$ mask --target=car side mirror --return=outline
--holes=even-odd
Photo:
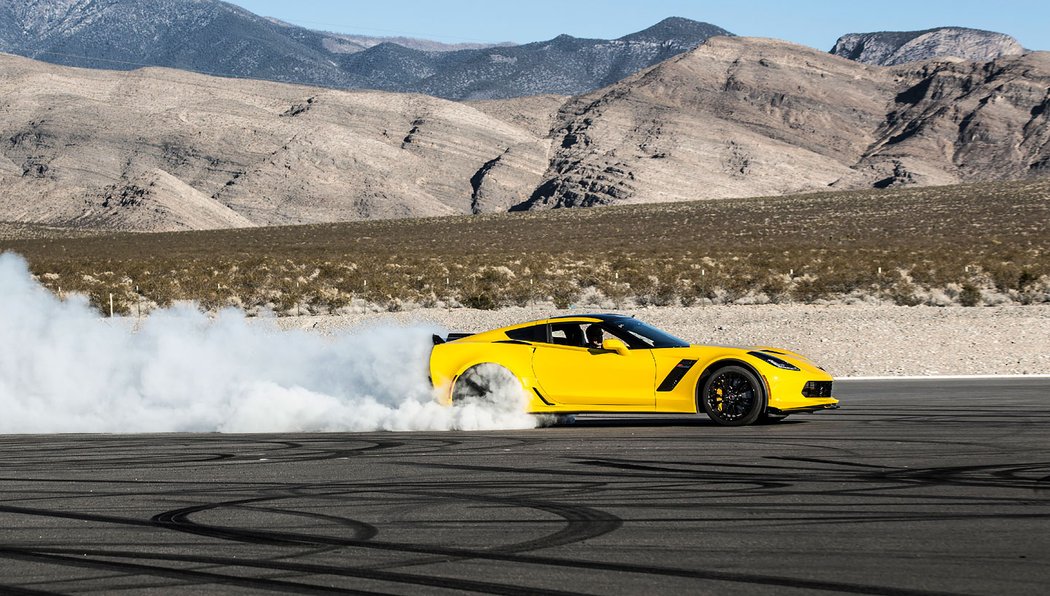
[[[628,349],[626,345],[622,340],[614,338],[604,339],[602,346],[603,350],[613,351],[621,355],[627,355]]]

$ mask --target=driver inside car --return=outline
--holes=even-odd
[[[604,338],[604,333],[599,324],[591,324],[586,330],[586,336],[587,342],[585,347],[592,349],[602,349],[603,340]]]

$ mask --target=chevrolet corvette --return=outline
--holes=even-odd
[[[718,424],[732,426],[779,420],[791,414],[838,408],[838,400],[832,397],[832,377],[823,369],[793,351],[766,347],[740,348],[690,344],[633,317],[609,314],[563,316],[519,324],[475,334],[451,334],[447,337],[435,336],[430,361],[430,377],[445,404],[494,395],[500,386],[520,386],[527,396],[529,412],[539,414],[568,414],[602,412],[704,413]]]

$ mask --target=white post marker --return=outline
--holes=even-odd
[[[111,292],[109,295],[109,313],[110,318],[113,318],[114,314],[113,298],[113,294]]]

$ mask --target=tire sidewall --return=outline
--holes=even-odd
[[[719,368],[709,375],[702,385],[699,397],[700,406],[710,419],[720,425],[727,426],[741,426],[753,424],[762,417],[766,410],[767,398],[764,387],[756,374],[749,369],[736,365],[728,365]],[[755,396],[754,404],[747,414],[736,420],[724,420],[708,405],[707,394],[711,387],[720,376],[730,373],[742,375],[751,385]]]

